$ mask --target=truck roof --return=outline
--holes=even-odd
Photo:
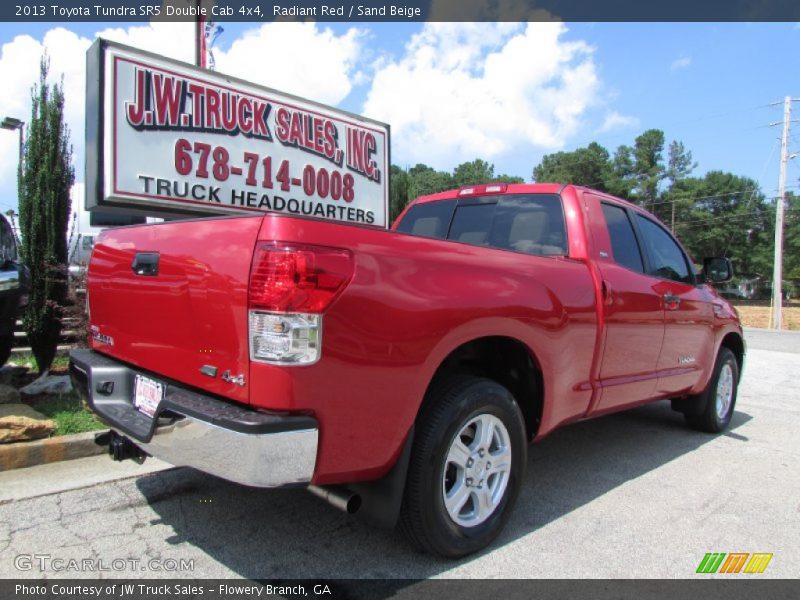
[[[461,191],[470,188],[478,188],[475,195],[490,195],[498,193],[509,194],[537,193],[558,194],[566,188],[571,188],[575,190],[585,190],[609,198],[633,208],[641,210],[641,208],[635,204],[607,193],[583,186],[559,183],[515,183],[511,184],[497,183],[485,183],[487,184],[465,186],[419,197],[409,204],[418,204],[458,198]],[[495,186],[504,186],[502,191],[489,190],[483,191],[479,188]]]
[[[483,185],[466,186],[420,197],[414,200],[417,204],[457,198],[462,190],[469,188],[475,188],[494,185],[505,186],[504,191],[499,193],[511,194],[528,193],[559,193],[565,186],[564,184],[552,183],[526,183],[518,184],[488,183]],[[487,190],[486,194],[498,193],[488,191]]]

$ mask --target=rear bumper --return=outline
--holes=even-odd
[[[141,413],[134,407],[131,399],[135,373],[154,377],[91,350],[75,350],[70,353],[70,373],[75,387],[87,401],[96,414],[114,430],[127,436],[146,453],[177,466],[188,466],[235,482],[257,487],[277,487],[306,484],[311,481],[316,463],[318,436],[317,422],[312,417],[258,412],[189,390],[154,376],[167,385],[155,419]]]

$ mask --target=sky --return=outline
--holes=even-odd
[[[719,169],[755,179],[769,198],[777,194],[781,127],[769,125],[783,120],[783,97],[800,98],[800,80],[796,66],[800,37],[800,24],[792,23],[312,23],[225,23],[214,47],[217,71],[357,113],[391,124],[391,162],[407,168],[421,162],[449,172],[461,162],[482,158],[495,165],[495,172],[531,179],[533,167],[548,153],[573,150],[596,140],[612,153],[619,144],[632,144],[636,136],[650,127],[664,130],[667,142],[681,140],[698,163],[694,176]],[[51,81],[64,77],[66,112],[75,154],[76,180],[72,204],[83,206],[85,51],[98,36],[189,62],[194,59],[191,23],[133,23],[0,23],[0,116],[30,119],[30,88],[38,76],[38,60],[46,48],[51,58]],[[17,135],[0,129],[0,210],[16,209]],[[796,190],[800,181],[800,158],[789,162],[787,185]],[[789,150],[800,151],[800,126],[795,123]],[[794,117],[800,116],[800,102],[795,102]]]

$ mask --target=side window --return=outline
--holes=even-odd
[[[663,278],[686,283],[692,283],[693,279],[684,254],[672,237],[660,226],[644,216],[637,214],[637,221],[652,262],[650,274]]]
[[[507,249],[534,255],[553,256],[563,256],[567,255],[566,232],[563,212],[560,197],[547,195],[536,195],[532,196],[511,196],[502,198],[499,202],[495,213],[490,242],[491,247]]]
[[[644,267],[641,254],[634,231],[626,210],[618,206],[605,203],[601,203],[602,208],[608,229],[615,262],[632,270],[644,273]]]
[[[448,239],[475,245],[489,245],[489,235],[491,231],[496,204],[489,204],[460,205],[456,210],[450,230]]]
[[[448,200],[414,205],[398,225],[397,231],[420,236],[444,239],[447,235],[448,229],[456,200]]]

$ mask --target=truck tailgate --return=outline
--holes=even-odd
[[[247,325],[248,280],[252,254],[262,219],[257,216],[194,220],[108,230],[102,233],[94,247],[88,274],[90,317],[90,341],[93,349],[168,378],[243,402],[249,402],[248,385],[238,385],[221,380],[226,370],[234,377],[244,373],[246,383],[249,379],[249,355]]]

